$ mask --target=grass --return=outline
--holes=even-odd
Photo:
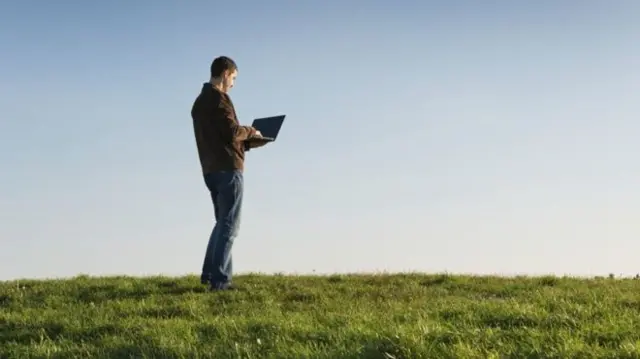
[[[236,292],[207,293],[197,277],[103,278],[80,277],[64,280],[28,280],[0,282],[0,358],[324,358],[328,359],[353,358],[640,358],[640,279],[581,279],[550,277],[505,277],[398,274],[394,275],[355,275],[315,277],[243,275],[235,280],[244,290]]]

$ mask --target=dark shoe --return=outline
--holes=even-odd
[[[230,283],[211,283],[210,287],[209,288],[210,291],[236,291],[240,289],[236,286]]]
[[[204,285],[209,285],[210,283],[210,276],[205,274],[202,274],[200,278],[201,284]]]

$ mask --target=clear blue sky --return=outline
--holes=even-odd
[[[520,274],[634,274],[640,272],[640,161],[640,1],[512,1],[368,2],[120,1],[98,2],[5,1],[0,6],[0,279],[115,274],[142,275],[199,273],[212,222],[212,207],[201,177],[189,111],[215,56],[230,55],[239,64],[239,77],[231,93],[241,122],[247,125],[256,117],[285,113],[287,117],[278,142],[247,153],[246,190],[242,226],[233,250],[236,271],[302,273],[397,271]]]

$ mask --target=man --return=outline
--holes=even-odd
[[[233,87],[238,71],[237,66],[233,60],[225,56],[220,56],[213,61],[210,68],[211,77],[209,82],[203,84],[201,92],[194,101],[191,112],[197,148],[205,183],[210,193],[213,204],[216,223],[211,233],[206,251],[201,277],[201,283],[210,285],[211,290],[235,289],[231,286],[232,270],[231,249],[239,229],[244,185],[243,177],[245,152],[251,148],[263,146],[267,142],[247,140],[263,137],[254,127],[239,125],[234,106],[227,92]]]

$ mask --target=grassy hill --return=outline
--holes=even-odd
[[[406,274],[310,277],[244,275],[235,280],[244,289],[236,292],[208,293],[196,277],[167,278],[163,277],[140,278],[120,277],[99,278],[81,277],[65,280],[0,282],[0,358],[327,358],[618,358],[640,358],[640,279],[578,279],[549,277],[513,278]]]

